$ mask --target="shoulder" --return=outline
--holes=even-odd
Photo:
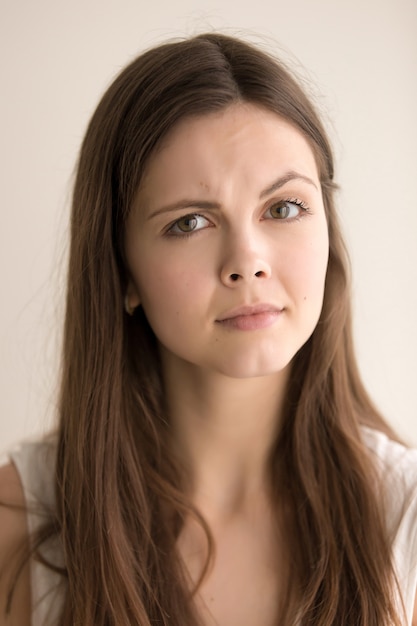
[[[5,612],[10,586],[13,578],[21,551],[28,547],[28,531],[24,492],[19,475],[14,464],[10,463],[0,467],[0,573],[0,626],[8,626],[17,625],[21,626],[30,625],[30,583],[29,564],[25,567],[16,584],[10,614],[6,619]]]
[[[403,602],[405,607],[409,624],[417,625],[417,609],[415,601],[417,586],[417,451],[389,438],[382,432],[368,428],[363,428],[362,433],[364,442],[378,471],[380,482],[381,496],[383,500],[383,508],[386,518],[387,528],[392,544],[393,561]]]
[[[408,447],[401,443],[391,439],[385,434],[379,431],[368,428],[362,428],[363,439],[378,473],[381,492],[381,496],[384,497],[388,526],[392,531],[400,525],[408,527],[409,536],[416,534],[417,526],[417,449]]]
[[[55,471],[57,440],[56,436],[51,434],[40,440],[26,441],[10,453],[10,458],[18,472],[23,488],[25,499],[31,513],[28,518],[29,522],[29,532],[32,533],[36,528],[38,524],[43,522],[42,515],[36,516],[35,511],[43,508],[43,514],[53,514],[55,507]]]
[[[405,445],[400,442],[390,439],[386,434],[374,429],[367,427],[362,427],[362,435],[363,441],[375,463],[378,471],[384,479],[388,479],[389,486],[393,482],[403,481],[403,485],[406,490],[410,492],[417,490],[417,449]]]

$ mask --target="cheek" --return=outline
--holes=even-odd
[[[329,251],[327,238],[322,245],[318,245],[312,244],[308,253],[308,264],[307,277],[308,279],[306,289],[310,285],[313,292],[317,292],[317,295],[322,299],[323,294],[327,270]]]
[[[288,255],[287,263],[288,274],[291,278],[292,287],[295,292],[294,296],[307,302],[321,304],[323,298],[329,251],[327,232],[326,230],[308,239],[298,246],[293,248],[292,253]]]
[[[167,319],[167,315],[181,317],[188,314],[189,310],[198,306],[199,302],[205,302],[207,296],[205,297],[207,282],[204,271],[197,264],[189,261],[183,262],[177,258],[163,260],[165,261],[153,259],[149,264],[144,263],[141,267],[152,267],[151,275],[142,275],[135,277],[143,308],[152,326],[152,318],[157,322]]]

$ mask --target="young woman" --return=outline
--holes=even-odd
[[[1,502],[0,539],[2,624],[238,626],[380,626],[412,624],[416,579],[417,453],[402,446],[369,400],[358,374],[352,345],[348,264],[334,206],[333,157],[326,134],[312,104],[282,64],[242,41],[215,33],[151,49],[128,66],[108,89],[93,116],[80,153],[73,202],[70,257],[58,433],[48,441],[25,445],[11,455],[11,463],[0,471]]]

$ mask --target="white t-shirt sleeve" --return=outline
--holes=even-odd
[[[55,443],[52,439],[36,442],[26,442],[10,454],[10,460],[14,463],[22,482],[28,514],[28,528],[31,535],[54,514],[55,506],[54,480],[55,466]],[[62,576],[36,560],[32,559],[31,564],[31,582],[32,626],[55,626],[58,622],[63,600],[64,588],[64,581]],[[58,538],[54,538],[42,547],[42,555],[49,561],[58,567],[63,565],[62,553]]]
[[[411,626],[413,610],[417,587],[417,450],[408,448],[397,442],[390,440],[385,434],[365,427],[363,431],[364,440],[373,455],[381,473],[382,483],[385,494],[385,504],[388,528],[392,538],[394,564],[407,620],[406,625]]]

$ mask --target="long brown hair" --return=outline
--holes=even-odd
[[[281,431],[270,462],[271,481],[277,501],[284,502],[280,524],[292,553],[278,624],[379,626],[401,623],[395,614],[393,595],[395,584],[390,548],[372,466],[361,440],[360,425],[366,424],[389,431],[366,394],[357,371],[352,344],[348,263],[334,205],[333,156],[322,122],[300,86],[280,62],[245,42],[219,34],[205,34],[187,40],[164,44],[141,55],[118,76],[103,97],[89,125],[79,157],[73,199],[67,304],[64,337],[57,461],[57,520],[66,566],[67,590],[61,625],[103,625],[120,624],[196,626],[199,622],[184,569],[176,550],[177,537],[185,516],[193,513],[206,530],[210,554],[210,532],[181,489],[181,473],[172,456],[155,338],[141,309],[131,317],[125,313],[123,303],[127,277],[123,246],[125,224],[147,162],[167,133],[181,118],[217,111],[239,101],[254,103],[283,117],[303,133],[315,153],[319,169],[330,236],[330,252],[323,309],[314,334],[294,358]]]

